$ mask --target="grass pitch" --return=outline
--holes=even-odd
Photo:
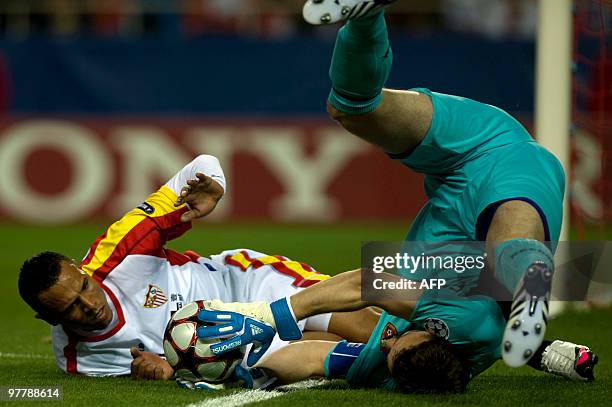
[[[201,406],[241,406],[248,402],[269,406],[324,405],[342,406],[375,405],[401,405],[405,406],[452,405],[512,406],[521,405],[612,405],[612,372],[608,361],[612,360],[612,310],[566,313],[551,322],[547,336],[552,339],[559,338],[588,345],[601,357],[596,372],[596,381],[592,383],[576,383],[541,373],[529,368],[511,369],[499,362],[471,382],[466,393],[461,395],[403,395],[377,390],[351,390],[342,382],[327,383],[314,388],[264,395],[259,392],[232,390],[220,392],[194,392],[181,389],[172,382],[135,382],[128,378],[90,378],[66,376],[56,368],[50,346],[49,329],[46,323],[33,319],[33,313],[19,298],[16,285],[19,266],[24,259],[42,250],[55,250],[79,259],[96,236],[104,230],[104,223],[55,228],[38,228],[12,224],[0,224],[0,387],[29,387],[62,386],[63,400],[54,404],[72,406],[113,406],[118,405],[141,406],[184,406],[194,403]],[[241,247],[250,248],[271,254],[281,254],[311,264],[322,272],[332,274],[359,266],[360,241],[373,240],[402,240],[409,225],[352,224],[329,226],[273,226],[262,224],[211,225],[200,222],[191,232],[169,245],[179,250],[192,249],[204,255]],[[6,405],[33,404],[14,401]]]

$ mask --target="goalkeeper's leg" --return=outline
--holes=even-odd
[[[380,147],[388,153],[401,154],[412,150],[423,139],[431,124],[433,113],[433,105],[428,95],[413,91],[403,91],[383,90],[390,73],[393,55],[390,45],[383,10],[366,17],[349,21],[338,33],[330,69],[332,87],[328,100],[328,110],[333,118],[337,120],[350,132]]]
[[[550,250],[543,242],[545,238],[545,227],[539,213],[532,204],[519,200],[511,200],[500,205],[496,210],[487,233],[487,247],[489,258],[494,259],[495,276],[509,291],[514,293],[510,314],[504,334],[502,346],[502,355],[505,362],[510,366],[516,367],[524,365],[534,356],[544,339],[548,316],[548,302],[550,297],[552,277],[554,270],[553,256]]]

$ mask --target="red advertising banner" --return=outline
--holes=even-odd
[[[153,191],[198,154],[214,154],[222,163],[228,182],[228,192],[212,217],[219,220],[236,219],[267,219],[298,222],[311,221],[321,222],[351,219],[411,219],[425,201],[421,177],[386,156],[383,152],[351,135],[327,119],[274,120],[270,119],[254,119],[132,118],[113,118],[56,117],[52,118],[5,118],[0,120],[0,219],[10,219],[36,223],[67,223],[95,217],[114,218],[140,203]]]

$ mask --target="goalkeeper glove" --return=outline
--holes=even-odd
[[[198,313],[198,317],[201,321],[214,325],[198,327],[197,335],[200,339],[229,338],[210,346],[211,351],[215,354],[222,354],[238,347],[244,346],[250,343],[259,343],[259,347],[254,346],[247,358],[247,366],[252,366],[257,362],[269,347],[277,330],[281,340],[296,340],[301,338],[302,334],[294,317],[287,298],[283,298],[269,304],[264,302],[246,303],[224,303],[218,300],[205,301],[206,307]]]

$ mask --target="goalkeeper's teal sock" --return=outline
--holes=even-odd
[[[530,266],[535,263],[543,263],[549,270],[554,271],[554,264],[553,255],[548,247],[544,244],[536,240],[523,238],[519,238],[506,241],[498,245],[496,249],[496,266],[495,273],[498,280],[513,294],[520,281]]]
[[[379,13],[366,17],[349,21],[338,33],[330,69],[330,77],[333,85],[328,101],[337,109],[350,115],[364,114],[375,110],[382,100],[382,89],[388,78],[392,63],[393,57],[388,38],[387,27],[382,9]]]

